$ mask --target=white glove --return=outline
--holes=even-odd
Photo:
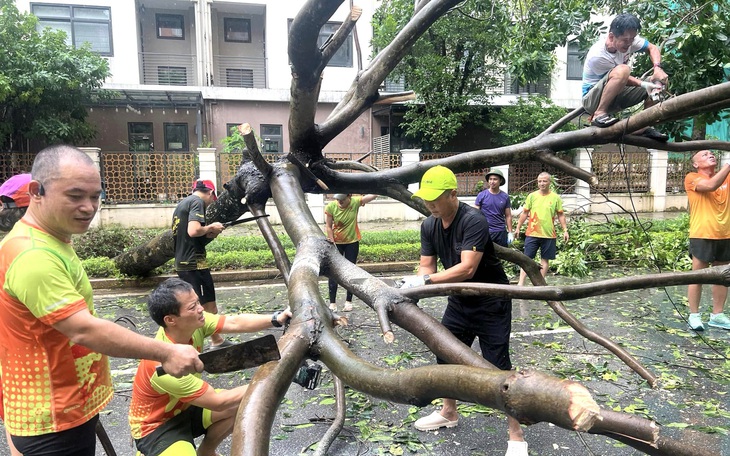
[[[511,232],[509,232],[507,237],[507,241],[508,245],[513,243],[514,239],[514,234]]]
[[[655,83],[648,81],[641,81],[640,86],[644,88],[650,94],[653,90],[658,89],[660,90],[663,89],[663,85]]]
[[[407,276],[403,277],[402,282],[401,289],[406,289],[425,285],[425,281],[423,276],[417,275],[413,275],[411,276]]]

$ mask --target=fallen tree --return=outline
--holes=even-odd
[[[344,173],[322,154],[323,147],[375,103],[389,101],[378,93],[380,85],[421,34],[459,2],[455,0],[426,0],[418,2],[414,15],[389,46],[382,50],[361,73],[331,115],[319,125],[314,122],[323,68],[354,26],[361,12],[356,8],[324,48],[315,46],[319,30],[344,1],[340,0],[308,1],[291,24],[289,44],[292,77],[289,130],[291,157],[271,165],[262,159],[251,128],[242,126],[250,156],[206,216],[212,221],[233,221],[246,211],[259,214],[269,198],[274,199],[285,229],[298,249],[290,262],[265,217],[257,221],[288,284],[288,298],[294,315],[289,329],[279,342],[283,359],[258,368],[238,413],[233,439],[233,455],[267,455],[274,417],[296,371],[306,358],[320,359],[343,383],[368,394],[396,402],[423,405],[440,396],[482,404],[505,412],[525,424],[548,421],[566,429],[605,435],[651,455],[715,455],[715,450],[663,436],[661,427],[654,421],[601,408],[582,385],[537,372],[506,372],[497,370],[414,304],[419,297],[451,294],[488,294],[546,300],[553,310],[579,333],[612,351],[653,386],[657,378],[623,348],[578,321],[560,300],[595,294],[683,283],[730,283],[728,270],[720,268],[699,274],[662,274],[614,284],[592,284],[571,288],[542,287],[529,289],[467,284],[397,290],[345,260],[327,240],[306,204],[305,193],[328,191],[344,193],[375,193],[391,197],[427,215],[426,207],[410,198],[407,185],[419,181],[426,169],[441,164],[457,172],[525,160],[539,160],[595,186],[596,176],[554,156],[560,151],[603,144],[616,143],[674,151],[687,151],[711,148],[730,150],[728,142],[702,141],[663,144],[628,133],[641,128],[706,112],[730,107],[730,82],[678,96],[605,129],[590,128],[564,133],[558,132],[559,126],[581,114],[576,110],[530,141],[495,149],[479,150],[390,170],[357,169],[364,172]],[[457,366],[432,366],[395,371],[364,362],[347,349],[332,330],[340,318],[330,312],[319,291],[318,281],[321,275],[331,277],[371,307],[378,317],[384,344],[394,340],[391,324],[399,325],[422,341],[434,354]],[[116,259],[121,271],[141,275],[173,256],[168,232],[150,243]],[[534,285],[546,285],[539,272],[539,266],[517,251],[499,248],[498,255],[523,267]],[[320,452],[325,452],[332,439],[332,431],[322,442]]]

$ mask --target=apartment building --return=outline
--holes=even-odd
[[[288,27],[305,0],[76,0],[42,1],[17,0],[17,7],[37,15],[41,26],[66,30],[70,44],[78,46],[86,42],[109,61],[111,76],[103,86],[113,96],[99,99],[90,109],[89,121],[95,125],[99,133],[93,145],[105,151],[190,151],[209,142],[216,148],[232,126],[248,121],[259,134],[266,152],[287,152],[289,101],[291,74],[287,53]],[[378,3],[374,0],[357,2],[364,10],[357,26],[358,44],[352,35],[331,61],[324,74],[317,120],[324,120],[350,86],[358,71],[358,47],[364,66],[370,61],[371,20]],[[397,152],[399,145],[387,136],[398,123],[403,106],[380,106],[365,112],[346,130],[325,148],[325,152],[368,153],[377,144]],[[517,96],[533,93],[551,94],[559,104],[569,107],[578,105],[580,90],[580,63],[575,62],[576,55],[565,49],[557,49],[558,59],[565,62],[550,81],[521,88],[507,78],[493,103],[506,105]],[[347,1],[322,29],[319,40],[322,44],[348,15]],[[384,91],[397,91],[403,88],[389,81]]]
[[[63,29],[67,32],[69,43],[78,46],[86,42],[109,61],[111,75],[104,85],[113,97],[100,99],[90,110],[89,120],[97,127],[99,134],[93,145],[105,150],[170,151],[188,151],[208,141],[218,147],[230,127],[245,122],[250,123],[261,136],[266,152],[286,152],[288,141],[287,128],[291,74],[287,50],[287,30],[304,0],[262,0],[254,2],[238,0],[83,0],[35,1],[20,0],[16,2],[19,9],[31,12],[39,18],[41,26]],[[357,72],[356,44],[352,35],[325,70],[317,119],[323,121],[349,87]],[[370,146],[372,125],[370,112],[365,112],[350,128],[331,143],[326,150],[368,153]],[[372,30],[370,24],[375,2],[366,0],[357,29],[363,61],[368,62]],[[334,32],[349,13],[345,3],[322,29],[320,39],[322,43]]]

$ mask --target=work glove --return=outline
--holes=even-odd
[[[507,241],[508,245],[512,244],[514,240],[514,234],[511,232],[509,232],[507,237]]]
[[[425,281],[423,276],[417,275],[413,275],[411,276],[407,276],[403,277],[402,282],[401,289],[406,289],[425,285]]]

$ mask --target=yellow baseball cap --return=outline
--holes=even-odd
[[[458,186],[455,174],[448,168],[439,165],[428,170],[422,177],[419,190],[415,192],[412,198],[420,198],[426,201],[432,201],[437,199],[444,191],[449,190],[457,189]]]

